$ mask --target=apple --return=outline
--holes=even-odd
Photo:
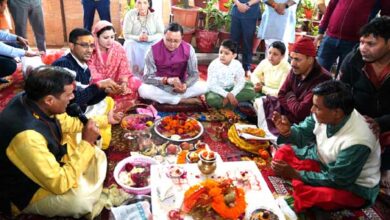
[[[167,154],[177,154],[178,150],[178,149],[177,145],[171,144],[169,144],[166,149]]]
[[[180,144],[181,149],[184,150],[190,150],[191,148],[191,144],[188,143],[188,142],[184,142]]]

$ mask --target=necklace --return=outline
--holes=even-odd
[[[141,33],[146,33],[147,35],[148,31],[146,26],[147,20],[148,11],[147,14],[144,16],[142,16],[138,13],[137,19],[139,22],[141,26]]]

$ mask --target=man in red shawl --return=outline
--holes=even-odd
[[[279,134],[272,121],[272,113],[276,111],[285,116],[293,123],[298,123],[304,120],[310,113],[310,109],[312,105],[312,99],[313,95],[311,90],[320,83],[331,79],[332,78],[328,71],[327,71],[318,64],[315,58],[316,54],[316,49],[311,39],[307,38],[300,38],[293,46],[290,53],[291,63],[291,69],[284,83],[278,93],[278,97],[267,96],[267,97],[256,99],[255,104],[255,108],[257,109],[258,125],[261,128],[266,129],[275,134]]]

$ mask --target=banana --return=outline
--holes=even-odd
[[[169,142],[168,141],[164,143],[158,146],[157,145],[158,153],[159,154],[162,156],[165,156],[166,154],[166,148]]]
[[[156,155],[158,151],[157,152],[157,148],[155,144],[153,144],[150,148],[145,150],[146,151],[144,151],[140,153],[146,156],[152,156]]]

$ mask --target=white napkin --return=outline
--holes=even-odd
[[[166,183],[162,184],[157,187],[158,196],[161,202],[175,195],[173,188],[173,185],[171,181],[166,181]]]
[[[150,204],[146,201],[141,201],[143,202],[138,202],[134,204],[112,208],[111,210],[114,216],[115,220],[148,220],[152,219],[152,215],[150,209]]]

